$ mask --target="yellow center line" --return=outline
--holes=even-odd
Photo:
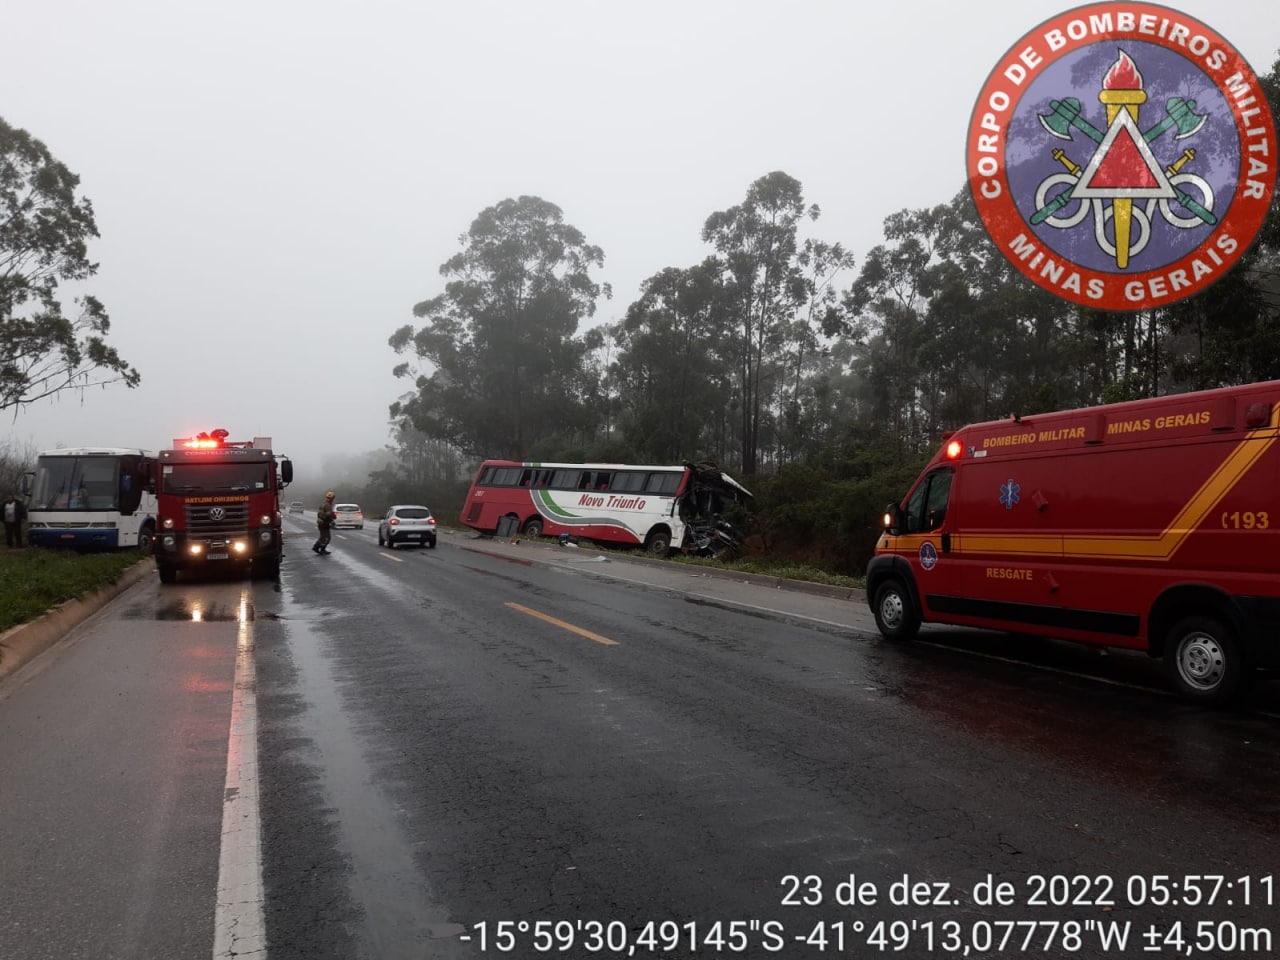
[[[505,605],[510,608],[534,617],[604,645],[617,645],[616,641],[568,623],[540,612],[509,601]]]

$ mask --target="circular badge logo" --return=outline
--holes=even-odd
[[[927,571],[931,570],[936,564],[938,559],[938,555],[935,548],[931,542],[926,541],[921,546],[919,550],[919,557],[922,568]]]
[[[967,136],[967,173],[977,209],[995,245],[1029,280],[1065,299],[1089,308],[1130,311],[1167,305],[1200,292],[1223,275],[1251,246],[1268,212],[1276,184],[1276,133],[1264,90],[1244,58],[1214,30],[1178,11],[1150,3],[1096,3],[1064,12],[1038,26],[1012,46],[990,74],[976,101]]]

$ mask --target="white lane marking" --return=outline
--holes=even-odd
[[[257,754],[256,678],[252,623],[243,620],[239,626],[225,788],[213,952],[214,960],[266,955]]]

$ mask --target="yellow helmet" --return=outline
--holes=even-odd
[[[336,495],[333,491],[326,492],[326,499],[330,500],[335,499]]]

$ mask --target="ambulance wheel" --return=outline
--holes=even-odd
[[[1207,617],[1188,617],[1175,624],[1167,637],[1164,662],[1174,687],[1185,697],[1202,703],[1216,705],[1228,703],[1240,693],[1250,672],[1234,635],[1221,621]]]
[[[915,636],[921,624],[921,619],[915,608],[913,600],[901,581],[895,578],[891,578],[884,581],[876,591],[873,609],[876,625],[885,638],[891,640],[908,640]]]

